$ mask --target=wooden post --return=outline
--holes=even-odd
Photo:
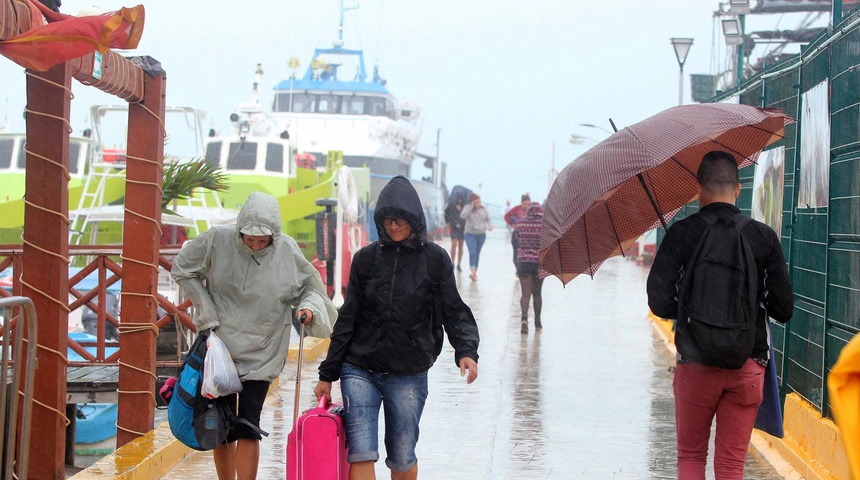
[[[159,249],[163,168],[166,73],[145,74],[143,102],[129,104],[128,137],[126,179],[126,193],[123,235],[123,273],[120,334],[120,361],[135,368],[120,365],[119,386],[117,448],[150,431],[154,425],[156,354],[157,326],[156,328]]]
[[[34,388],[34,408],[32,418],[28,477],[34,479],[64,479],[66,367],[68,324],[68,190],[70,94],[71,76],[66,63],[44,72],[30,72],[27,81],[27,107],[26,130],[28,151],[25,186],[25,217],[23,239],[23,295],[32,299],[37,312],[39,324],[37,366]]]

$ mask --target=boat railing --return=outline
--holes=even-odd
[[[115,246],[78,246],[70,245],[69,256],[93,258],[70,278],[68,283],[69,295],[68,309],[70,314],[86,307],[97,315],[94,339],[89,337],[85,340],[68,339],[69,354],[76,353],[75,360],[69,360],[69,366],[102,365],[119,365],[120,343],[114,338],[108,340],[109,332],[122,332],[120,318],[108,309],[107,295],[118,291],[121,303],[121,292],[118,288],[123,277],[123,269],[118,260],[123,248]],[[188,339],[195,329],[189,312],[192,307],[190,300],[182,300],[173,282],[164,282],[165,290],[160,289],[155,295],[159,306],[155,324],[159,331],[159,353],[155,367],[175,367],[181,364],[182,354]],[[20,295],[22,287],[21,276],[23,261],[23,251],[21,245],[0,245],[0,272],[12,266],[13,270],[11,292],[0,288],[0,298]],[[159,279],[168,277],[172,264],[172,259],[180,250],[176,248],[162,248],[158,259]],[[162,348],[161,341],[167,342],[169,352]]]
[[[125,162],[109,162],[100,161],[94,163],[90,166],[78,204],[76,209],[70,212],[70,219],[69,244],[81,243],[84,234],[93,212],[99,207],[105,205],[105,194],[107,187],[107,182],[112,178],[125,178]],[[103,155],[100,151],[95,155]]]
[[[27,478],[30,442],[31,417],[35,376],[38,329],[36,313],[32,300],[26,297],[10,296],[6,298],[0,298],[0,310],[3,320],[0,374],[0,414],[0,424],[2,431],[0,438],[0,453],[3,467],[1,479]],[[28,337],[25,363],[15,360],[24,356],[24,336]],[[20,324],[26,323],[26,331]],[[16,331],[15,335],[7,334]]]

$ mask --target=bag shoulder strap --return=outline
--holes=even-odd
[[[228,430],[232,430],[238,424],[242,424],[263,436],[268,437],[269,433],[245,419],[237,416],[234,410],[228,402],[227,399],[233,396],[223,396],[215,399],[211,400],[215,407],[220,409],[224,418],[227,423]]]

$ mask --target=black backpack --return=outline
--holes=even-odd
[[[200,333],[192,345],[183,363],[168,405],[168,420],[171,431],[178,440],[187,446],[200,451],[212,450],[225,441],[230,430],[241,422],[264,436],[268,434],[244,419],[237,417],[235,413],[235,404],[230,405],[230,400],[236,401],[232,395],[209,399],[201,394],[201,388],[203,381],[203,365],[205,361],[207,335]]]
[[[758,310],[757,288],[759,282],[757,269],[749,243],[740,232],[751,219],[743,214],[720,217],[711,212],[704,211],[699,213],[708,224],[682,274],[678,291],[678,312],[675,343],[683,359],[709,366],[731,369],[740,369],[751,356],[755,341]]]

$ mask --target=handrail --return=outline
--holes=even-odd
[[[14,296],[0,299],[0,310],[4,311],[3,320],[2,351],[2,363],[0,375],[0,422],[4,429],[0,438],[0,452],[2,452],[4,469],[2,478],[27,478],[30,441],[30,431],[36,360],[36,353],[38,346],[37,318],[33,301],[26,297]],[[20,359],[14,360],[19,353],[23,351],[24,332],[19,321],[15,334],[15,350],[9,350],[11,324],[16,315],[9,315],[10,309],[13,313],[16,308],[22,308],[27,327],[27,352],[23,391],[19,390],[21,367]],[[21,417],[20,448],[17,449],[19,457],[15,458],[18,429],[18,401],[23,398]],[[12,398],[6,398],[10,383],[8,378],[9,362],[13,363],[13,371],[11,383]],[[18,469],[17,475],[13,476],[13,469],[16,465]],[[6,416],[7,411],[10,417],[7,422]]]
[[[122,253],[122,247],[112,246],[69,246],[70,255],[95,258],[76,275],[70,278],[69,287],[70,300],[69,305],[71,311],[87,307],[97,315],[96,328],[98,333],[95,341],[77,341],[71,338],[67,339],[68,347],[84,359],[70,362],[71,366],[94,365],[119,365],[119,350],[109,354],[108,348],[114,348],[118,346],[115,342],[108,341],[106,333],[111,325],[118,327],[122,320],[107,311],[105,302],[100,300],[109,286],[121,280],[123,275],[122,266],[109,259]],[[157,327],[161,329],[170,324],[176,324],[184,329],[194,330],[189,310],[192,306],[189,301],[172,302],[161,294],[156,293],[155,297],[165,314],[156,320]],[[0,270],[13,264],[13,258],[20,258],[23,254],[22,245],[0,245]],[[181,250],[178,246],[161,247],[158,263],[161,268],[169,272],[172,265],[171,259]],[[99,272],[100,279],[99,284],[88,291],[80,290],[79,282],[92,272]],[[181,361],[181,352],[177,350],[177,357],[156,361],[157,366],[162,367],[178,366]],[[0,298],[8,297],[20,292],[20,278],[12,278],[13,287],[11,294],[0,289]],[[15,330],[15,322],[10,327]],[[6,330],[5,326],[0,334]]]

